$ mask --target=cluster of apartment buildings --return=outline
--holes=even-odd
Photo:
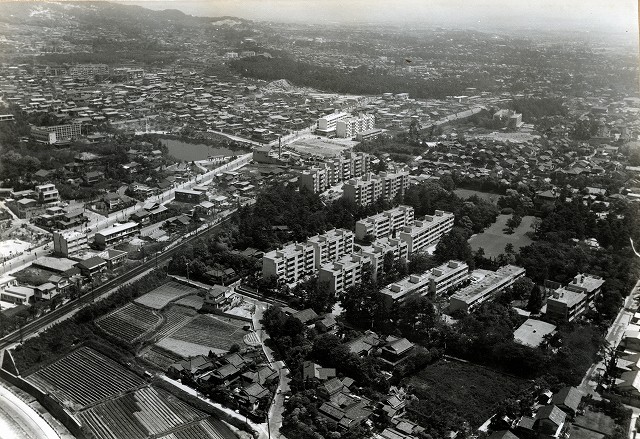
[[[363,176],[369,172],[371,163],[371,156],[363,153],[348,152],[338,157],[327,158],[301,173],[298,179],[299,186],[307,189],[315,193],[321,193],[338,184],[344,181]]]
[[[319,281],[327,284],[330,291],[340,293],[360,282],[365,269],[370,268],[374,277],[383,266],[385,255],[392,254],[395,261],[406,261],[413,252],[425,251],[453,228],[453,214],[437,210],[434,215],[428,216],[422,221],[414,221],[413,207],[407,206],[400,206],[356,222],[356,232],[344,229],[334,229],[324,234],[311,237],[304,243],[294,243],[267,253],[263,257],[262,275],[265,279],[274,276],[280,281],[289,284],[297,282],[305,276],[317,273]],[[354,244],[356,237],[360,240],[368,236],[373,237],[371,244],[361,246],[354,252]]]
[[[360,113],[357,117],[345,112],[336,112],[323,116],[317,120],[317,124],[316,133],[329,137],[352,138],[357,134],[373,130],[375,125],[375,117],[371,114],[366,114]]]

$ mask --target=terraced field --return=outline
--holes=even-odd
[[[145,383],[143,379],[130,372],[112,360],[92,349],[87,347],[81,347],[59,360],[49,365],[27,377],[28,381],[52,394],[64,405],[76,410],[99,401],[133,389]]]
[[[99,439],[142,439],[171,431],[183,425],[204,419],[209,415],[189,406],[173,396],[163,391],[148,386],[127,394],[92,407],[79,413],[79,418]]]
[[[178,300],[176,304],[191,308],[197,310],[201,309],[204,303],[204,298],[200,296],[195,295],[191,295]]]
[[[173,281],[171,281],[136,299],[135,302],[141,305],[158,310],[163,308],[171,302],[181,298],[185,296],[197,294],[199,290],[196,288]]]
[[[159,369],[163,371],[166,371],[170,365],[182,360],[182,357],[171,353],[154,345],[150,347],[141,352],[139,356]]]
[[[171,334],[189,323],[197,314],[195,310],[188,308],[174,305],[168,310],[164,312],[166,320],[164,324],[156,334],[156,339],[160,339]]]
[[[106,315],[96,320],[96,325],[108,333],[128,343],[132,343],[149,334],[152,330],[158,326],[161,321],[161,316],[156,312],[133,303],[129,303],[113,312]]]

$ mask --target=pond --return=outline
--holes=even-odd
[[[203,144],[189,143],[173,139],[161,139],[162,143],[167,146],[169,154],[179,160],[186,161],[192,161],[205,160],[210,156],[233,156],[241,154],[240,150],[233,150],[228,148],[222,147],[211,146]]]

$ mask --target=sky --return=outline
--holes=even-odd
[[[521,26],[592,31],[597,30],[619,33],[627,32],[637,36],[638,30],[638,0],[632,0],[161,0],[119,0],[128,4],[136,4],[152,9],[177,9],[192,15],[213,17],[227,15],[256,20],[317,23],[336,22],[382,22],[398,24],[440,24],[446,27],[459,26],[485,28],[516,27]]]

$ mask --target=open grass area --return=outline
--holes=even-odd
[[[459,188],[454,190],[455,194],[464,199],[475,196],[483,200],[497,205],[498,198],[502,195],[493,193],[479,191],[468,189]]]
[[[496,257],[504,252],[505,246],[509,243],[513,244],[516,253],[522,247],[531,244],[532,240],[524,234],[533,230],[532,226],[536,217],[530,216],[524,216],[522,222],[519,227],[515,229],[513,234],[506,234],[504,231],[507,222],[511,215],[499,215],[495,223],[481,233],[471,237],[469,242],[474,252],[479,248],[483,248],[485,252],[485,257]]]
[[[410,391],[418,397],[419,401],[411,404],[408,416],[423,425],[431,425],[443,432],[450,428],[455,429],[462,420],[468,420],[474,428],[478,427],[494,414],[498,404],[508,398],[515,398],[530,385],[526,380],[508,376],[473,364],[456,361],[442,360],[426,367],[408,380]]]

